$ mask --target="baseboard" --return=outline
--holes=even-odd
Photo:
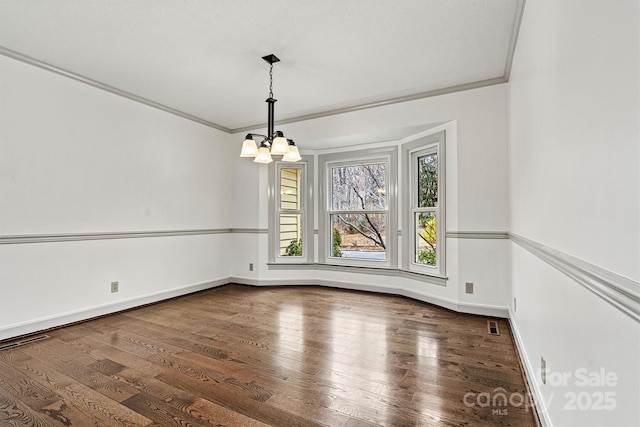
[[[68,312],[16,324],[8,325],[0,328],[0,341],[11,339],[79,322],[133,308],[165,300],[212,288],[230,283],[230,278],[226,278],[218,279],[163,291],[116,302]]]
[[[404,288],[375,285],[360,283],[319,279],[289,280],[275,279],[259,280],[251,278],[241,277],[231,277],[233,283],[255,286],[309,285],[313,285],[380,293],[403,296],[445,308],[456,312],[468,314],[474,314],[493,317],[508,318],[509,314],[508,308],[499,306],[476,304],[462,303],[436,296]]]
[[[337,281],[318,279],[294,280],[271,279],[265,280],[243,277],[227,277],[145,295],[112,303],[69,312],[16,324],[0,327],[0,341],[12,339],[71,324],[157,302],[232,283],[257,286],[308,285],[314,285],[404,296],[413,299],[448,309],[457,312],[495,317],[508,318],[508,309],[504,307],[464,303],[403,288],[365,284],[363,283]]]
[[[539,421],[542,427],[552,427],[553,425],[549,417],[547,408],[545,406],[545,401],[543,397],[537,381],[535,379],[537,378],[536,371],[528,357],[522,340],[519,333],[516,322],[514,320],[513,312],[509,309],[509,322],[514,340],[516,346],[520,357],[528,385],[532,396]]]

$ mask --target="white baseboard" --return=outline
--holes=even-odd
[[[263,280],[257,280],[252,278],[236,277],[231,278],[233,283],[255,286],[310,285],[314,285],[345,289],[373,292],[404,296],[409,298],[428,303],[454,311],[469,314],[475,314],[494,317],[509,318],[509,312],[507,307],[476,304],[462,303],[440,297],[403,288],[384,286],[366,284],[362,283],[338,281],[320,279],[290,280],[275,279]]]
[[[516,323],[514,319],[513,312],[509,309],[510,324],[514,339],[520,356],[527,380],[533,399],[541,426],[544,427],[552,427],[553,425],[549,417],[544,398],[536,380],[537,378],[537,371],[533,366],[526,352]]]
[[[204,282],[154,293],[116,302],[54,315],[25,322],[5,326],[0,328],[0,340],[4,340],[38,332],[106,315],[175,297],[181,296],[230,283],[229,277],[215,280]]]
[[[474,314],[496,317],[507,318],[509,313],[506,307],[461,303],[440,297],[402,288],[372,285],[368,284],[317,279],[295,280],[286,280],[278,279],[260,280],[244,277],[227,277],[163,291],[116,302],[68,312],[16,324],[0,327],[0,340],[6,340],[98,317],[184,295],[232,283],[257,286],[308,285],[313,285],[382,293],[403,296],[461,313]]]

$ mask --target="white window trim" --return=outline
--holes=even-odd
[[[405,202],[405,211],[403,227],[404,232],[403,257],[402,268],[407,271],[442,277],[446,277],[446,175],[445,132],[441,131],[402,145],[403,155],[403,170],[405,171],[403,181],[403,198]],[[417,169],[416,161],[417,157],[430,153],[437,153],[438,159],[438,206],[435,210],[437,213],[436,266],[429,266],[415,262],[414,253],[416,245],[416,238],[414,230],[415,212],[423,209],[417,208]]]
[[[319,201],[320,207],[319,230],[319,237],[318,242],[319,246],[318,263],[345,266],[383,268],[397,268],[398,263],[397,250],[397,234],[398,224],[397,201],[397,163],[398,151],[397,146],[383,148],[351,151],[322,155],[318,157],[319,171]],[[365,164],[376,162],[385,162],[387,172],[387,210],[385,210],[387,226],[386,239],[386,260],[370,260],[354,258],[343,258],[330,256],[331,244],[331,232],[330,215],[335,212],[331,212],[331,176],[328,172],[331,167]],[[368,210],[362,212],[373,212],[377,210]]]
[[[275,161],[269,164],[269,187],[268,202],[269,218],[268,227],[269,263],[292,264],[299,264],[313,262],[314,258],[313,250],[314,246],[313,210],[313,159],[303,155],[303,159],[295,163],[289,162]],[[280,183],[280,169],[301,169],[301,186],[300,209],[290,213],[300,213],[302,225],[302,256],[281,256],[279,243],[280,229],[279,219],[280,209],[280,197],[279,193]]]

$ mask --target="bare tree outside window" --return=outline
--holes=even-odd
[[[384,260],[386,256],[386,238],[387,206],[386,184],[387,180],[385,162],[357,165],[331,167],[332,182],[330,222],[333,228],[332,237],[333,256]]]

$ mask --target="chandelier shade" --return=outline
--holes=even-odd
[[[273,98],[273,64],[280,61],[274,54],[270,54],[261,58],[270,64],[270,81],[269,96],[266,101],[268,106],[267,135],[252,133],[247,134],[242,146],[240,157],[252,157],[256,163],[269,163],[273,161],[272,155],[276,155],[283,156],[282,160],[288,162],[295,162],[301,159],[298,149],[293,140],[287,139],[282,131],[274,131],[274,105],[277,100]],[[257,144],[256,140],[260,141],[260,145]]]
[[[271,154],[282,155],[286,154],[289,150],[289,146],[287,140],[280,131],[276,131],[275,135],[278,135],[274,139],[271,148]]]
[[[251,134],[249,134],[244,140],[240,156],[243,157],[256,157],[256,156],[258,152],[258,148],[256,142],[251,138]]]
[[[271,156],[269,148],[266,145],[262,145],[258,150],[257,154],[255,158],[254,162],[259,163],[271,163],[273,160]]]
[[[287,140],[288,142],[289,147],[288,151],[284,154],[282,160],[286,162],[295,162],[301,159],[298,149],[293,140]]]

